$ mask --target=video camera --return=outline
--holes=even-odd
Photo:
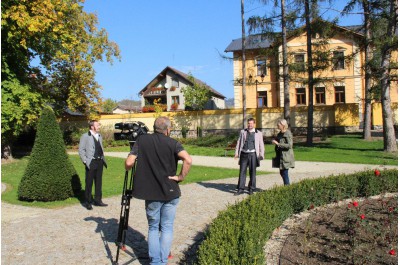
[[[142,122],[138,121],[134,121],[136,122],[129,122],[123,123],[125,122],[117,123],[115,124],[114,128],[118,130],[118,129],[122,131],[118,133],[114,133],[114,139],[117,140],[128,140],[130,144],[131,148],[136,141],[138,137],[139,136],[143,134],[147,134],[149,130],[147,126]]]

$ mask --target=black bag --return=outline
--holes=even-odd
[[[280,161],[279,157],[273,157],[272,160],[272,168],[279,168],[280,166]]]

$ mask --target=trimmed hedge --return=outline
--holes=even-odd
[[[78,194],[81,190],[81,183],[76,171],[68,157],[60,128],[57,122],[53,110],[46,106],[43,111],[38,123],[35,141],[31,155],[26,169],[18,188],[18,197],[20,200],[35,201],[48,201],[63,200]]]
[[[287,186],[275,187],[269,190],[255,194],[221,212],[209,227],[205,234],[205,239],[199,247],[196,264],[208,265],[213,264],[266,264],[263,247],[275,228],[279,226],[290,216],[308,209],[312,206],[319,206],[355,197],[367,197],[388,192],[398,192],[398,169],[381,171],[379,177],[371,170],[348,175],[340,175],[323,178],[304,180],[298,183]]]

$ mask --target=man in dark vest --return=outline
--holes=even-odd
[[[239,161],[240,169],[239,178],[237,188],[237,192],[233,195],[239,195],[244,193],[247,167],[249,167],[249,171],[250,179],[248,186],[248,191],[251,196],[256,188],[256,167],[259,166],[260,160],[264,160],[264,147],[263,136],[262,132],[255,129],[255,122],[254,118],[249,118],[247,122],[248,128],[240,131],[240,133],[235,152],[235,160],[239,157]]]
[[[102,182],[103,166],[107,167],[106,160],[105,160],[102,142],[102,138],[99,133],[100,129],[100,123],[96,120],[91,120],[89,123],[89,131],[81,136],[79,146],[79,153],[81,160],[85,166],[85,200],[84,205],[88,210],[92,210],[92,204],[96,206],[108,206],[102,200]],[[95,191],[94,202],[92,196],[92,192],[93,180],[95,184]]]
[[[191,157],[178,141],[169,137],[171,129],[171,121],[166,117],[158,117],[154,123],[154,133],[141,135],[139,136],[125,162],[125,169],[130,170],[134,165],[136,160],[136,175],[134,176],[133,191],[133,197],[145,200],[145,207],[148,223],[148,244],[150,264],[167,264],[173,237],[173,225],[175,218],[176,210],[181,193],[178,183],[184,180],[190,169],[192,161]],[[183,164],[180,173],[177,175],[177,168],[178,160],[182,160]]]

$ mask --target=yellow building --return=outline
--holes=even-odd
[[[325,53],[321,53],[320,58],[315,47],[313,53],[313,64],[328,64],[327,68],[314,72],[314,78],[320,80],[314,85],[313,98],[313,105],[318,106],[331,106],[337,104],[357,103],[359,107],[359,113],[360,123],[363,119],[365,91],[364,69],[365,55],[360,46],[362,35],[361,26],[353,26],[349,27],[333,26],[333,34],[328,38],[321,38],[318,33],[313,33],[313,43],[323,42],[323,45],[319,45]],[[260,35],[251,35],[246,38],[245,48],[246,88],[246,108],[255,108],[284,107],[283,83],[282,72],[283,74],[282,46],[273,42],[271,38]],[[310,103],[306,74],[307,56],[306,34],[305,29],[298,34],[289,36],[287,42],[288,52],[289,74],[291,78],[289,86],[290,102],[290,107],[301,106],[306,106]],[[225,52],[233,52],[234,100],[234,108],[242,108],[242,82],[243,78],[242,67],[242,38],[231,41]],[[397,80],[391,84],[390,94],[392,102],[398,102],[398,85]],[[397,53],[392,56],[397,63]]]

